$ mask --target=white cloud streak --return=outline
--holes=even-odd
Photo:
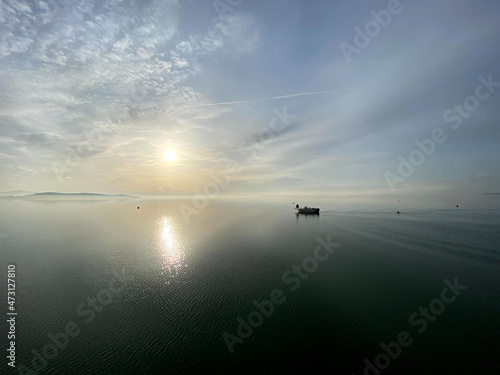
[[[331,93],[340,92],[343,90],[337,89],[332,90],[327,90],[310,92],[306,92],[290,94],[279,96],[269,97],[256,99],[235,101],[226,102],[210,103],[182,106],[181,107],[189,108],[202,107],[216,106],[227,105],[244,104],[249,103],[262,102],[275,100],[279,100],[297,97],[315,95]]]

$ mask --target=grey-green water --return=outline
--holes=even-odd
[[[0,202],[1,289],[4,297],[7,289],[7,264],[16,264],[16,369],[39,367],[41,374],[91,374],[276,373],[381,374],[500,374],[500,299],[500,210],[473,210],[409,211],[398,214],[382,211],[325,211],[319,216],[296,216],[290,207],[275,203],[261,204],[214,200],[187,224],[179,212],[180,201],[45,201],[7,200]],[[276,288],[283,294],[269,316],[251,314],[256,326],[248,337],[238,338],[239,317],[245,321],[256,308],[254,301],[268,300]],[[389,363],[384,362],[382,343],[394,342],[403,331],[408,333],[406,344]],[[60,334],[71,321],[79,332],[53,350],[51,337]],[[442,297],[445,281],[456,282],[468,288],[444,293],[448,303],[431,302]],[[424,331],[420,316],[410,321],[411,315],[431,304],[435,315],[430,314]],[[302,266],[305,258],[309,273],[303,270],[299,286],[292,266]],[[223,337],[226,332],[237,337],[232,355]],[[329,238],[340,246],[316,250],[319,238],[327,242]],[[367,360],[374,364],[378,355],[381,370],[365,370]],[[4,358],[0,373],[15,373]],[[9,340],[2,334],[1,343],[4,354]],[[313,263],[314,252],[324,260]],[[2,311],[7,312],[7,304],[2,301]],[[94,304],[87,299],[99,297]]]

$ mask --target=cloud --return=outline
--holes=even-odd
[[[136,142],[127,148],[114,147],[113,142],[124,143],[119,139],[129,131],[141,133],[155,130],[148,136],[163,135],[170,131],[179,134],[203,127],[199,121],[217,117],[224,111],[180,108],[180,104],[197,103],[204,100],[203,96],[186,82],[200,72],[202,60],[229,44],[234,43],[253,26],[251,20],[241,16],[228,16],[208,28],[204,34],[190,34],[183,41],[179,34],[180,3],[175,0],[141,2],[93,1],[76,4],[50,1],[35,3],[1,2],[0,49],[1,84],[9,87],[1,93],[0,112],[2,127],[0,134],[0,151],[12,161],[24,151],[38,152],[44,150],[40,157],[48,158],[48,163],[64,160],[69,149],[76,144],[85,142],[86,134],[96,129],[113,130],[113,137],[108,136],[98,145],[93,145],[86,157],[98,154],[111,155],[115,150],[120,157],[136,155],[151,145],[148,141]],[[181,120],[190,118],[196,122],[188,126]],[[248,45],[242,52],[250,50]]]
[[[0,169],[6,189],[16,189],[14,182],[43,186],[45,190],[58,190],[53,174],[53,162],[67,166],[78,146],[88,150],[61,183],[72,188],[82,184],[100,192],[112,180],[114,187],[144,192],[164,192],[163,187],[189,193],[194,187],[204,186],[212,169],[236,159],[245,167],[231,185],[232,191],[283,191],[297,189],[357,188],[362,185],[375,192],[383,182],[383,171],[398,163],[398,155],[407,155],[414,147],[414,140],[429,136],[431,129],[443,125],[442,112],[473,93],[479,74],[500,79],[496,64],[499,56],[494,33],[498,4],[465,2],[458,8],[449,0],[439,6],[431,2],[406,4],[408,10],[393,18],[390,24],[348,65],[337,44],[353,39],[353,27],[364,25],[370,17],[371,2],[361,2],[353,8],[334,2],[322,2],[313,7],[302,1],[284,7],[278,3],[249,3],[214,21],[216,13],[211,3],[201,4],[175,0],[127,1],[112,0],[76,2],[48,0],[32,2],[0,1]],[[496,174],[499,112],[495,105],[497,93],[467,120],[409,181],[418,187],[442,179],[449,181]],[[295,119],[271,138],[259,139],[262,129],[268,128],[277,106],[286,106]],[[497,178],[469,184],[475,195],[496,190]],[[170,147],[178,153],[176,164],[166,165],[160,154]],[[247,158],[238,148],[248,139],[257,152],[254,159]],[[420,32],[424,18],[427,32]],[[36,186],[21,186],[35,191]]]

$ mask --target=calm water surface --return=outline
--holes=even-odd
[[[290,207],[276,203],[260,204],[216,200],[187,224],[179,210],[180,201],[46,201],[0,201],[1,279],[6,280],[7,263],[17,265],[17,364],[32,368],[35,355],[51,342],[49,336],[63,332],[68,322],[74,322],[81,332],[44,365],[43,374],[109,374],[268,373],[363,374],[367,361],[373,362],[382,351],[380,344],[394,342],[402,331],[408,332],[412,342],[387,364],[380,356],[379,365],[388,366],[381,374],[500,374],[500,323],[500,210],[412,210],[399,215],[382,211],[325,211],[319,216],[296,216]],[[254,301],[268,300],[274,289],[282,290],[285,299],[249,336],[234,344],[232,355],[223,337],[225,332],[236,336],[239,323],[256,310]],[[283,274],[313,255],[319,238],[328,239],[341,245],[299,283],[283,283]],[[419,334],[420,324],[411,324],[408,318],[441,296],[445,280],[455,282],[468,287],[427,322],[426,329]],[[4,360],[0,372],[13,373]],[[1,344],[5,351],[7,340],[3,334]],[[87,300],[100,297],[96,305]],[[434,310],[442,306],[435,301]]]

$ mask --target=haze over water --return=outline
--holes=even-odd
[[[18,317],[17,364],[31,366],[34,350],[40,351],[50,340],[47,335],[61,333],[68,322],[74,321],[82,331],[40,372],[49,374],[164,373],[297,373],[363,374],[367,360],[372,361],[383,351],[380,344],[393,342],[405,330],[413,340],[381,374],[495,374],[500,372],[498,331],[500,327],[499,277],[500,210],[409,210],[397,215],[391,210],[322,210],[320,216],[296,216],[290,203],[214,200],[187,224],[179,212],[180,200],[56,200],[48,201],[2,200],[0,221],[2,265],[15,264],[17,268]],[[223,338],[224,333],[237,334],[238,316],[245,320],[256,308],[253,301],[269,300],[274,289],[280,289],[286,299],[241,343],[235,344],[231,355]],[[284,273],[313,255],[319,239],[328,239],[340,245],[295,290],[282,279]],[[411,315],[440,297],[446,280],[453,284],[455,279],[466,288],[419,333],[420,326],[408,322]],[[85,322],[91,315],[86,301],[108,287],[118,273],[125,280],[124,289],[112,295],[112,301],[94,313],[93,321]],[[6,267],[2,266],[0,277],[6,280]]]

